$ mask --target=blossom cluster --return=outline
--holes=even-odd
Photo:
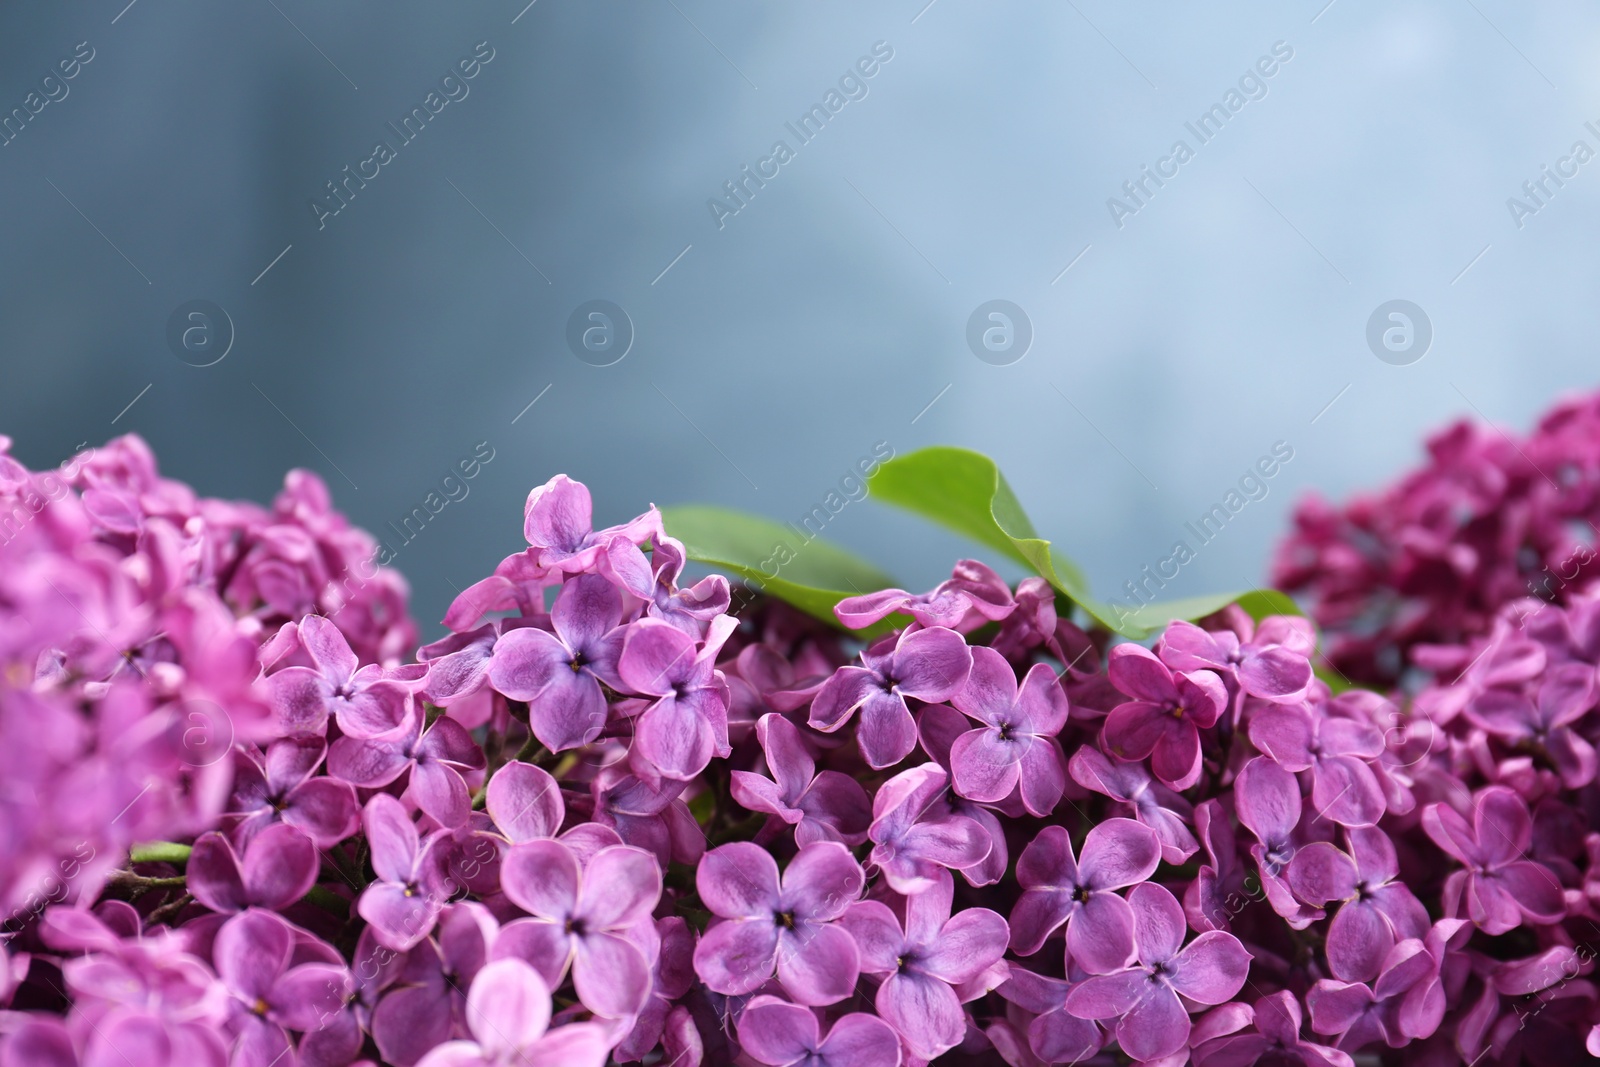
[[[1502,605],[1529,595],[1560,604],[1600,574],[1600,393],[1565,401],[1553,407],[1525,437],[1463,420],[1427,440],[1428,463],[1379,493],[1359,496],[1339,507],[1313,495],[1297,506],[1292,531],[1278,547],[1272,579],[1276,587],[1306,599],[1326,641],[1325,653],[1340,672],[1364,684],[1393,684],[1410,665],[1409,651],[1415,644],[1463,642],[1486,633]]]
[[[1590,832],[1600,731],[1600,589],[1562,607],[1522,600],[1469,642],[1416,649],[1419,664],[1441,679],[1415,695],[1332,688],[1313,672],[1316,630],[1300,616],[1253,618],[1239,608],[1168,626],[1150,648],[1080,627],[1044,579],[1007,580],[969,559],[931,591],[880,590],[839,602],[836,628],[759,597],[735,618],[726,577],[685,581],[686,551],[654,511],[597,531],[587,488],[559,474],[529,494],[525,544],[450,605],[446,636],[404,659],[372,658],[333,613],[310,612],[268,628],[237,604],[208,623],[249,655],[217,700],[236,725],[213,775],[98,767],[92,775],[143,773],[162,804],[185,804],[185,820],[141,822],[134,852],[108,847],[96,882],[73,899],[12,919],[0,1035],[2,1067],[192,1064],[236,1067],[721,1065],[1158,1064],[1449,1062],[1568,1064],[1600,1051],[1600,990],[1591,979],[1600,888],[1600,833]],[[113,699],[153,701],[160,684],[79,652],[85,627],[125,625],[120,600],[77,622],[56,613],[36,662],[10,672],[0,731],[39,732],[30,699],[75,685],[77,725],[160,722],[156,710],[108,711]],[[160,521],[148,517],[124,539],[121,571],[165,573]],[[0,637],[30,631],[29,602],[3,600]],[[52,857],[54,844],[19,839],[18,870]]]

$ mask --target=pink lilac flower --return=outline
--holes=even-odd
[[[957,738],[951,750],[952,775],[957,792],[978,802],[999,802],[1016,791],[1028,813],[1044,818],[1060,801],[1066,778],[1065,758],[1057,737],[1068,721],[1068,701],[1049,665],[1035,664],[1028,672],[1019,689],[1014,671],[1002,656],[988,647],[972,649],[973,665],[966,685],[950,699],[957,709],[984,725]]]
[[[1399,877],[1399,863],[1393,844],[1383,831],[1373,826],[1347,829],[1348,855],[1321,841],[1304,846],[1290,864],[1289,879],[1298,896],[1318,906],[1337,900],[1343,902],[1328,926],[1325,949],[1329,968],[1335,977],[1348,982],[1369,982],[1377,978],[1382,962],[1397,941],[1425,938],[1429,925],[1426,909]]]
[[[1575,728],[1595,705],[1597,672],[1590,663],[1570,662],[1551,667],[1540,680],[1536,693],[1531,696],[1513,689],[1490,688],[1478,693],[1464,709],[1471,722],[1514,747],[1535,747],[1545,754],[1560,773],[1566,789],[1581,789],[1596,778],[1597,758],[1593,745]]]
[[[695,985],[696,978],[692,961],[697,936],[682,917],[674,915],[655,920],[660,949],[652,971],[651,995],[633,1027],[612,1053],[619,1063],[641,1061],[667,1038],[669,1021],[677,1001],[686,996]]]
[[[242,846],[262,830],[280,822],[294,826],[309,836],[318,849],[327,849],[358,832],[361,808],[351,784],[315,774],[328,748],[322,738],[287,738],[270,744],[260,758],[236,748],[233,794],[228,813],[238,818],[232,829],[235,842]]]
[[[1306,697],[1314,676],[1309,657],[1315,646],[1314,634],[1302,619],[1276,615],[1264,621],[1254,634],[1243,639],[1230,630],[1208,631],[1182,620],[1172,622],[1162,637],[1159,657],[1171,668],[1187,671],[1207,669],[1235,678],[1243,694],[1278,703],[1298,703]]]
[[[1089,972],[1099,974],[1123,968],[1134,951],[1134,912],[1116,890],[1147,880],[1160,863],[1160,843],[1152,829],[1132,820],[1112,817],[1091,828],[1083,843],[1081,863],[1075,855],[1068,832],[1061,826],[1045,826],[1019,856],[1016,874],[1023,891],[1010,914],[1011,948],[1020,955],[1033,955],[1054,931],[1066,924],[1066,951]]]
[[[661,870],[650,853],[626,845],[603,848],[582,864],[571,848],[557,840],[536,840],[515,845],[502,862],[501,880],[504,894],[531,917],[504,926],[495,948],[497,956],[514,945],[514,953],[531,963],[550,986],[557,986],[569,967],[578,996],[591,1011],[606,1018],[624,1018],[639,1013],[649,996],[654,930],[650,915],[662,895]],[[651,935],[641,948],[641,926]]]
[[[879,1067],[898,1067],[901,1062],[900,1040],[892,1028],[874,1015],[853,1012],[837,1018],[824,1038],[814,1012],[771,996],[754,997],[740,1014],[737,1025],[739,1042],[747,1054],[768,1067],[852,1067],[869,1064]]]
[[[905,895],[918,894],[936,881],[942,870],[964,870],[981,864],[993,846],[987,830],[973,818],[951,812],[943,801],[948,775],[937,763],[927,763],[900,773],[882,785],[873,801],[873,820],[867,835],[874,844],[869,861],[882,871],[890,887]]]
[[[620,765],[606,768],[591,783],[592,808],[590,828],[611,830],[621,842],[652,852],[664,868],[672,862],[696,864],[706,848],[706,837],[681,797],[688,783],[663,777],[657,784],[647,781]]]
[[[874,998],[878,1014],[891,1024],[914,1055],[930,1061],[961,1042],[966,1027],[958,991],[1000,960],[1009,936],[1006,922],[999,914],[984,908],[965,908],[952,918],[953,880],[946,872],[926,890],[905,900],[904,925],[889,907],[880,901],[868,900],[852,904],[841,921],[860,949],[862,971],[884,977]]]
[[[635,745],[640,756],[666,777],[685,781],[702,772],[713,756],[725,757],[730,754],[727,718],[730,697],[726,680],[715,666],[716,657],[736,624],[731,616],[719,615],[711,624],[703,645],[667,622],[646,618],[631,625],[618,663],[618,673],[631,691],[653,698],[635,723]]]
[[[1444,890],[1447,914],[1455,915],[1463,904],[1466,916],[1490,934],[1502,934],[1526,922],[1537,925],[1558,922],[1565,912],[1561,885],[1548,868],[1525,857],[1532,838],[1532,825],[1526,802],[1508,787],[1492,786],[1479,791],[1473,803],[1471,824],[1450,806],[1435,802],[1422,810],[1422,827],[1435,844],[1466,867],[1450,874]]]
[[[460,901],[445,908],[439,919],[437,940],[427,938],[407,953],[392,980],[393,986],[377,1004],[370,1021],[373,1038],[384,1058],[398,1067],[411,1067],[435,1047],[467,1027],[467,992],[476,976],[488,962],[490,949],[499,930],[499,924],[482,904]]]
[[[1233,935],[1220,931],[1206,931],[1185,946],[1186,923],[1182,907],[1170,891],[1155,883],[1141,883],[1129,891],[1127,903],[1133,914],[1136,965],[1120,971],[1090,977],[1073,988],[1066,1001],[1067,1010],[1074,1015],[1099,1020],[1115,1019],[1116,1038],[1124,1051],[1139,1061],[1173,1055],[1187,1046],[1191,1027],[1186,1002],[1213,1005],[1226,1003],[1244,986],[1252,956]]]
[[[592,528],[592,499],[586,486],[563,475],[557,475],[531,492],[525,504],[524,533],[540,566],[575,574],[590,571],[614,537],[623,537],[637,545],[663,534],[659,513],[653,507],[644,515],[627,524],[596,531]]]
[[[1066,1001],[1074,981],[1038,975],[1014,964],[1009,966],[1007,981],[996,991],[1018,1010],[1033,1016],[1025,1022],[1028,1051],[1044,1064],[1071,1064],[1086,1061],[1103,1047],[1107,1036],[1096,1022],[1072,1015],[1066,1009]],[[1080,968],[1069,972],[1074,980],[1080,981],[1087,977]]]
[[[947,782],[942,801],[935,801],[929,810],[938,814],[970,818],[982,828],[989,841],[989,851],[980,863],[958,869],[963,879],[974,887],[994,885],[1003,879],[1009,869],[1009,851],[1000,811],[1002,806],[1017,811],[1016,799],[1008,797],[1004,805],[983,805],[962,796]],[[950,753],[956,740],[969,731],[971,720],[947,704],[926,705],[917,715],[920,745],[949,776]]]
[[[565,818],[565,806],[559,785],[549,773],[540,767],[520,761],[513,760],[500,767],[487,783],[485,807],[497,828],[512,844],[557,836]]]
[[[195,843],[187,864],[188,890],[205,906],[223,914],[241,911],[251,907],[279,910],[304,897],[316,882],[320,864],[317,847],[305,833],[290,824],[282,823],[269,826],[252,837],[241,860],[225,835],[214,831],[201,836]]]
[[[606,723],[607,709],[603,685],[620,688],[617,666],[626,632],[620,625],[623,605],[615,587],[601,576],[581,575],[563,584],[550,613],[551,632],[534,626],[515,628],[501,635],[493,650],[487,677],[495,690],[511,699],[529,703],[529,728],[545,747],[557,753],[594,741]]]
[[[431,725],[425,725],[422,715],[413,713],[413,726],[403,734],[382,738],[341,737],[332,743],[328,752],[328,774],[363,789],[385,787],[407,775],[407,793],[420,808],[444,826],[455,827],[465,824],[471,809],[471,799],[463,773],[482,770],[486,761],[482,750],[463,727],[447,716],[438,717]]]
[[[330,715],[336,719],[341,730],[350,737],[372,738],[394,733],[405,726],[411,709],[411,690],[402,682],[385,676],[383,669],[373,664],[362,666],[343,635],[330,620],[311,614],[298,622],[298,639],[315,666],[288,666],[268,676],[276,708],[287,733],[321,734]]]
[[[454,1040],[437,1046],[420,1061],[420,1067],[604,1067],[610,1045],[603,1026],[590,1022],[570,1023],[550,1030],[551,1002],[549,989],[534,968],[517,959],[501,959],[484,967],[474,980],[467,996],[466,1022],[473,1040]]]
[[[775,974],[790,998],[804,1005],[833,1004],[852,994],[860,968],[857,944],[838,922],[849,906],[859,898],[864,884],[863,871],[843,845],[825,840],[802,847],[780,878],[776,862],[766,851],[745,841],[725,845],[706,853],[695,876],[702,903],[721,920],[708,928],[695,949],[694,966],[702,981],[715,992],[739,996],[756,991]]]
[[[1253,833],[1258,843],[1249,849],[1257,864],[1263,892],[1274,910],[1295,929],[1302,929],[1322,916],[1321,910],[1305,906],[1295,896],[1285,875],[1297,852],[1295,836],[1302,815],[1302,799],[1298,782],[1291,773],[1267,757],[1259,756],[1250,760],[1241,770],[1235,782],[1235,797],[1239,821]]]
[[[446,832],[441,830],[422,838],[408,813],[397,799],[381,792],[368,801],[362,818],[371,852],[371,862],[377,879],[367,886],[356,904],[359,914],[376,929],[379,940],[388,948],[405,952],[430,934],[439,913],[456,888],[446,871]]]
[[[1199,780],[1201,761],[1199,729],[1212,726],[1228,703],[1226,690],[1218,675],[1208,670],[1174,672],[1143,646],[1127,644],[1114,647],[1109,658],[1109,678],[1118,690],[1135,699],[1118,705],[1107,716],[1103,729],[1104,747],[1119,758],[1134,761],[1150,758],[1154,775],[1175,790],[1185,790]]]
[[[801,847],[816,841],[831,840],[852,846],[865,842],[872,817],[871,801],[858,781],[834,769],[818,772],[797,727],[779,713],[768,713],[757,722],[756,734],[772,779],[744,770],[731,771],[730,795],[748,810],[770,813],[783,824],[794,826],[794,842]]]
[[[839,730],[859,711],[860,719],[856,732],[863,756],[874,769],[888,768],[906,757],[916,745],[916,728],[907,703],[908,698],[934,703],[949,699],[964,686],[972,667],[972,653],[961,635],[944,627],[905,631],[879,640],[862,653],[862,666],[841,666],[815,695],[810,712],[810,726],[827,733]]]

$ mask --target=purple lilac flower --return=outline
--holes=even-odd
[[[1093,747],[1083,746],[1075,752],[1069,764],[1069,772],[1078,785],[1130,805],[1137,820],[1154,830],[1160,842],[1163,862],[1181,865],[1200,848],[1188,826],[1195,812],[1187,800],[1154,780],[1142,765],[1111,760]]]
[[[837,921],[861,894],[865,875],[844,845],[823,840],[801,848],[780,878],[776,861],[764,849],[747,842],[730,843],[706,853],[695,876],[702,903],[721,920],[707,929],[694,953],[694,968],[713,991],[731,995],[748,994],[758,989],[775,974],[789,996],[803,1005],[827,1005],[851,995],[860,970],[857,944]]]
[[[601,574],[646,604],[649,617],[668,622],[696,640],[704,640],[709,625],[716,617],[728,611],[731,599],[728,580],[720,575],[710,575],[686,590],[675,585],[688,559],[683,544],[672,537],[662,536],[655,539],[649,561],[635,543],[626,536],[614,536],[597,562]]]
[[[239,818],[232,831],[235,843],[242,846],[262,830],[278,822],[288,823],[306,833],[319,849],[329,849],[357,832],[360,822],[360,806],[354,789],[347,783],[314,774],[328,749],[322,738],[285,738],[268,746],[261,760],[236,748],[233,794],[229,813]]]
[[[513,844],[557,836],[565,817],[565,805],[558,783],[546,770],[528,763],[513,760],[500,767],[487,784],[485,806],[501,834]]]
[[[413,724],[404,734],[382,738],[343,737],[333,742],[328,753],[328,774],[362,788],[382,788],[408,774],[407,793],[419,807],[443,826],[454,827],[464,825],[471,810],[471,800],[463,772],[482,770],[486,761],[483,751],[462,726],[444,715],[426,726],[420,713],[413,713]]]
[[[1323,916],[1321,910],[1304,906],[1295,896],[1286,878],[1286,872],[1296,853],[1295,833],[1303,810],[1299,784],[1292,774],[1267,757],[1259,756],[1248,761],[1234,782],[1239,821],[1255,835],[1258,844],[1251,846],[1251,854],[1256,859],[1263,891],[1269,903],[1294,929],[1302,929]]]
[[[866,1013],[849,1013],[836,1020],[824,1038],[815,1014],[810,1010],[768,995],[754,997],[740,1014],[737,1025],[738,1040],[746,1053],[768,1067],[856,1067],[869,1064],[875,1067],[898,1067],[901,1062],[900,1042],[893,1029],[881,1019]]]
[[[686,996],[696,983],[692,959],[697,936],[682,917],[674,915],[656,920],[660,949],[652,971],[651,995],[633,1027],[612,1053],[619,1063],[640,1061],[660,1045],[668,1033],[668,1025],[676,1001]]]
[[[737,624],[731,616],[716,616],[702,645],[669,623],[646,618],[630,625],[617,670],[630,690],[653,698],[635,722],[635,745],[640,755],[663,776],[684,781],[701,773],[714,755],[724,757],[730,754],[727,717],[730,695],[724,675],[714,667],[718,652]]]
[[[616,1019],[634,1015],[644,1007],[650,991],[651,956],[640,946],[641,926],[649,933],[648,947],[654,950],[651,912],[662,896],[661,870],[650,853],[628,846],[612,846],[594,853],[584,865],[568,846],[556,840],[536,840],[515,845],[502,862],[502,888],[508,898],[531,917],[504,926],[494,949],[497,957],[510,951],[531,963],[550,986],[555,987],[570,966],[577,995],[596,1015]]]
[[[1302,1039],[1300,1032],[1303,1018],[1300,1005],[1292,993],[1283,991],[1259,999],[1255,1002],[1252,1015],[1256,1032],[1222,1037],[1199,1044],[1194,1051],[1195,1067],[1244,1067],[1264,1063],[1310,1067],[1353,1067],[1353,1060],[1347,1053]]]
[[[962,560],[956,564],[952,576],[928,594],[914,595],[900,589],[890,589],[842,599],[833,609],[841,623],[852,629],[863,629],[897,612],[909,613],[922,627],[943,627],[966,632],[983,624],[1005,618],[1012,612],[1014,605],[1009,587],[992,569],[975,560]]]
[[[951,750],[952,777],[957,792],[978,802],[998,802],[1017,791],[1024,807],[1034,816],[1045,817],[1057,806],[1065,787],[1066,771],[1065,759],[1057,737],[1068,720],[1068,701],[1049,665],[1034,664],[1019,687],[1012,666],[995,650],[982,646],[972,649],[973,666],[966,685],[950,699],[956,708],[984,725],[957,738]]]
[[[598,575],[579,575],[563,584],[550,613],[551,632],[532,625],[503,633],[494,647],[488,670],[489,682],[501,695],[529,703],[529,727],[540,742],[553,752],[563,751],[593,742],[605,725],[608,710],[603,685],[621,688],[616,666],[627,630],[620,626],[623,603],[614,585]]]
[[[1472,824],[1450,806],[1435,802],[1422,810],[1422,826],[1434,843],[1466,867],[1449,875],[1444,892],[1447,914],[1454,915],[1464,903],[1466,916],[1489,934],[1502,934],[1526,922],[1536,925],[1559,922],[1565,911],[1561,885],[1546,866],[1525,858],[1532,839],[1532,825],[1526,802],[1508,787],[1492,786],[1481,790],[1474,799]]]
[[[614,537],[623,536],[638,545],[663,535],[659,513],[653,507],[645,514],[623,525],[595,531],[592,525],[592,498],[586,485],[559,474],[531,492],[525,504],[524,533],[541,566],[559,569],[571,575],[591,570]]]
[[[1209,631],[1181,620],[1172,622],[1162,636],[1160,658],[1171,668],[1187,671],[1209,669],[1235,678],[1244,694],[1277,703],[1298,703],[1306,697],[1314,677],[1309,657],[1315,646],[1314,634],[1303,619],[1275,616],[1263,621],[1252,636],[1242,641],[1239,635],[1227,630]]]
[[[229,1067],[270,1067],[292,1051],[286,1030],[313,1031],[320,1028],[341,1009],[352,988],[351,976],[343,966],[314,962],[290,966],[295,947],[295,930],[285,921],[271,913],[251,909],[230,919],[217,933],[213,953],[218,975],[233,997],[230,1024],[235,1036]]]
[[[1085,837],[1081,862],[1075,857],[1068,831],[1059,826],[1046,826],[1022,852],[1017,863],[1017,878],[1024,891],[1010,913],[1011,949],[1024,956],[1037,952],[1052,933],[1066,923],[1066,951],[1090,973],[1100,974],[1123,968],[1134,951],[1134,915],[1128,903],[1114,891],[1147,880],[1160,863],[1160,843],[1152,829],[1132,820],[1112,817],[1093,827]]]
[[[989,852],[981,862],[959,869],[964,881],[975,887],[991,886],[1004,878],[1009,868],[1008,844],[999,813],[1001,806],[984,805],[963,797],[947,782],[942,801],[934,804],[931,810],[972,819],[983,829],[989,840]],[[956,740],[969,731],[971,720],[948,705],[936,704],[923,707],[918,714],[919,739],[923,748],[949,776],[950,753]],[[1014,813],[1019,809],[1018,798],[1008,797],[1004,806]]]
[[[1186,1002],[1212,1005],[1226,1003],[1244,986],[1252,956],[1233,935],[1218,930],[1202,933],[1185,947],[1186,924],[1183,908],[1169,890],[1155,883],[1141,883],[1129,891],[1127,903],[1133,914],[1136,965],[1123,970],[1091,977],[1074,987],[1066,1001],[1067,1011],[1080,1017],[1101,1020],[1116,1019],[1115,1033],[1122,1050],[1141,1062],[1171,1055],[1187,1046],[1191,1028]]]
[[[1386,746],[1381,731],[1371,724],[1323,715],[1314,715],[1304,705],[1278,705],[1258,710],[1250,722],[1249,737],[1254,746],[1289,772],[1312,771],[1311,801],[1320,815],[1346,826],[1373,826],[1385,812],[1386,802],[1380,783],[1369,764],[1383,754]]]
[[[869,861],[884,873],[885,878],[895,891],[907,895],[918,894],[935,882],[942,870],[964,870],[982,863],[993,847],[987,830],[974,819],[951,812],[943,801],[948,775],[937,763],[927,763],[900,773],[881,785],[873,802],[873,819],[867,835],[874,844]]]
[[[445,908],[439,918],[437,942],[427,938],[411,949],[392,980],[393,986],[377,1004],[370,1021],[373,1038],[385,1060],[399,1067],[411,1067],[435,1047],[467,1028],[467,990],[488,961],[490,948],[499,932],[499,924],[482,904],[460,901]]]
[[[1336,978],[1349,982],[1369,982],[1377,978],[1385,957],[1399,940],[1424,938],[1430,926],[1426,910],[1399,877],[1399,863],[1389,836],[1374,826],[1347,829],[1348,854],[1325,842],[1314,842],[1301,848],[1289,866],[1288,880],[1298,897],[1320,907],[1334,901],[1343,902],[1328,926],[1325,949],[1329,969]]]
[[[287,733],[316,735],[323,733],[328,716],[333,716],[346,736],[375,739],[404,729],[413,704],[411,690],[405,683],[387,676],[382,668],[372,664],[362,666],[343,635],[329,618],[309,614],[298,623],[298,639],[315,666],[288,666],[268,676],[275,707]]]
[[[1009,968],[1007,981],[996,990],[1011,1004],[1032,1016],[1025,1025],[1028,1050],[1044,1064],[1071,1064],[1085,1061],[1100,1051],[1107,1037],[1096,1022],[1072,1015],[1066,1009],[1066,1000],[1075,981],[1082,981],[1087,975],[1077,968],[1069,972],[1072,980],[1041,976],[1012,963]]]
[[[731,771],[730,793],[747,810],[771,813],[782,824],[793,826],[795,844],[801,847],[816,841],[831,840],[852,846],[865,842],[872,817],[872,804],[860,782],[836,770],[818,771],[797,727],[779,713],[768,713],[757,722],[756,735],[773,778],[742,770]]]
[[[859,947],[862,971],[884,976],[874,999],[878,1014],[893,1026],[913,1055],[930,1061],[961,1042],[967,1028],[957,988],[971,981],[1002,958],[1008,937],[1006,921],[997,913],[985,908],[965,908],[952,918],[953,878],[945,872],[926,890],[906,900],[904,926],[888,906],[873,899],[852,904],[841,921]]]
[[[195,843],[187,865],[188,889],[204,906],[221,913],[234,913],[254,906],[276,911],[304,897],[316,882],[320,864],[317,847],[305,833],[290,824],[273,824],[254,836],[244,850],[242,861],[224,834],[214,831],[201,836]]]
[[[1212,726],[1229,703],[1222,680],[1210,670],[1174,672],[1143,646],[1127,644],[1115,647],[1109,655],[1109,678],[1119,691],[1136,699],[1117,705],[1106,718],[1103,730],[1104,747],[1120,759],[1136,761],[1149,757],[1154,775],[1174,790],[1185,790],[1199,780],[1201,764],[1199,729]]]
[[[405,952],[430,934],[441,908],[457,888],[446,872],[446,831],[439,830],[421,839],[411,818],[398,800],[381,792],[369,799],[363,814],[363,822],[371,852],[371,862],[377,878],[363,892],[357,903],[358,913],[376,929],[379,940],[390,949]]]
[[[906,757],[916,745],[917,731],[906,700],[910,698],[936,704],[953,696],[966,682],[972,666],[972,653],[961,635],[947,628],[908,630],[879,640],[862,653],[862,666],[841,666],[817,693],[811,707],[809,725],[829,733],[839,730],[859,711],[857,738],[866,761],[875,769],[890,767]]]
[[[551,1008],[550,991],[535,969],[518,959],[502,959],[483,967],[474,980],[467,996],[466,1022],[473,1039],[450,1041],[433,1048],[420,1062],[419,1067],[604,1067],[610,1046],[604,1028],[596,1023],[570,1023],[550,1030]]]
[[[1546,670],[1533,696],[1512,689],[1492,688],[1478,693],[1464,709],[1471,722],[1513,746],[1533,747],[1545,753],[1560,774],[1566,789],[1581,789],[1595,779],[1598,764],[1594,746],[1575,728],[1595,705],[1596,673],[1593,664],[1569,661]]]

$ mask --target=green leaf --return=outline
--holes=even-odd
[[[981,453],[949,446],[934,446],[888,460],[868,479],[871,496],[917,513],[987,546],[1032,569],[1108,629],[1137,641],[1147,638],[1175,619],[1198,619],[1236,601],[1258,616],[1276,611],[1299,612],[1282,593],[1257,590],[1202,596],[1144,605],[1135,610],[1097,600],[1081,570],[1038,535],[997,465]]]
[[[895,580],[848,551],[774,521],[731,509],[696,504],[662,509],[666,532],[683,542],[689,558],[721,569],[819,619],[838,626],[832,607],[844,598],[895,586]],[[899,614],[861,633],[868,637],[907,621]]]

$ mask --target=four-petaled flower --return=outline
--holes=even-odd
[[[1008,662],[993,649],[980,646],[972,650],[973,666],[966,684],[950,701],[960,711],[985,725],[961,735],[953,744],[950,756],[955,791],[971,800],[988,803],[1000,802],[1016,791],[1028,813],[1040,817],[1048,816],[1063,795],[1066,777],[1065,759],[1057,737],[1066,723],[1069,711],[1068,700],[1049,665],[1035,663],[1018,688],[1016,674]]]
[[[809,721],[811,727],[826,732],[838,731],[859,711],[857,739],[866,762],[876,769],[890,767],[906,757],[916,745],[917,730],[906,699],[935,703],[949,699],[965,685],[972,667],[972,652],[961,635],[945,627],[903,631],[880,639],[861,653],[862,665],[839,667],[813,698]]]
[[[1445,803],[1432,803],[1422,810],[1422,827],[1436,844],[1467,867],[1448,876],[1444,891],[1447,915],[1455,915],[1463,904],[1466,915],[1489,935],[1503,934],[1525,921],[1538,925],[1559,922],[1566,911],[1561,883],[1547,867],[1525,857],[1532,840],[1532,823],[1526,802],[1510,788],[1492,785],[1480,791],[1474,800],[1472,824]]]
[[[744,1052],[768,1067],[898,1067],[901,1062],[901,1042],[889,1025],[871,1014],[853,1013],[840,1017],[823,1037],[816,1015],[810,1010],[769,995],[754,997],[741,1012],[736,1031]]]
[[[1198,782],[1202,763],[1199,730],[1213,725],[1229,702],[1223,681],[1211,670],[1173,672],[1153,653],[1139,645],[1123,644],[1110,650],[1107,675],[1117,690],[1135,699],[1115,706],[1106,718],[1103,728],[1104,747],[1121,759],[1137,761],[1150,757],[1155,776],[1177,791],[1186,789]]]
[[[417,1067],[602,1067],[607,1061],[610,1043],[604,1026],[594,1022],[570,1023],[549,1031],[552,1004],[548,987],[533,968],[518,959],[502,959],[485,966],[474,979],[467,997],[466,1022],[474,1040],[453,1040],[437,1046],[420,1061]]]
[[[298,623],[298,640],[316,666],[287,666],[266,677],[275,708],[287,734],[321,735],[331,714],[347,736],[369,738],[384,736],[405,729],[412,706],[412,691],[406,682],[389,676],[376,664],[361,666],[343,634],[328,618],[309,614]]]
[[[756,735],[773,778],[769,779],[753,772],[732,770],[730,791],[734,799],[748,810],[771,813],[781,824],[793,825],[795,843],[801,847],[816,841],[831,840],[854,846],[865,841],[872,816],[871,802],[860,782],[841,772],[828,769],[818,773],[797,727],[781,714],[769,712],[756,723]]]

